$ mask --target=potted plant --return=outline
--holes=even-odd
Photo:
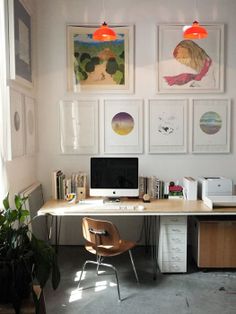
[[[33,288],[33,284],[38,284],[42,290],[51,276],[52,288],[56,289],[60,281],[60,272],[58,267],[56,254],[52,246],[45,241],[36,238],[29,228],[29,211],[25,209],[25,203],[27,199],[16,195],[14,199],[15,208],[10,208],[9,197],[9,193],[3,201],[4,209],[0,209],[0,303],[12,302],[16,313],[19,313],[22,299],[26,298],[32,293],[35,302],[36,314],[39,309],[39,302]]]

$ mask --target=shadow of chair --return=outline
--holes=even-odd
[[[118,297],[119,301],[121,301],[120,292],[119,282],[117,269],[112,264],[108,264],[103,262],[104,258],[109,257],[116,256],[124,253],[128,251],[133,269],[137,282],[139,282],[131,251],[131,249],[136,246],[136,242],[128,241],[121,239],[117,228],[112,222],[103,220],[97,220],[86,217],[82,219],[82,229],[83,235],[86,241],[85,247],[87,251],[95,255],[96,255],[96,260],[87,260],[84,264],[80,275],[78,287],[79,287],[82,277],[84,271],[87,264],[93,264],[97,265],[97,274],[100,266],[107,267],[113,269],[116,277]]]

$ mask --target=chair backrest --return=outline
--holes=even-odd
[[[111,222],[109,221],[92,219],[85,216],[82,220],[82,230],[84,238],[90,243],[95,246],[100,245],[105,245],[109,246],[110,245],[114,246],[118,245],[120,238],[119,232],[115,225]]]

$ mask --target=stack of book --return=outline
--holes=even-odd
[[[151,199],[158,199],[163,198],[163,182],[160,180],[155,176],[147,177],[142,177],[139,177],[139,197],[142,198],[144,194],[149,194]]]
[[[66,177],[66,175],[60,170],[54,170],[52,173],[52,198],[55,199],[66,199],[67,194],[72,193],[77,193],[77,188],[81,187],[85,189],[86,189],[86,185],[87,179],[86,181],[87,175],[84,173],[73,173],[70,177]]]
[[[174,182],[170,182],[169,189],[169,194],[168,198],[171,199],[183,199],[183,187],[179,185],[175,185]]]

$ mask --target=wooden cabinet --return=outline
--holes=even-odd
[[[193,255],[198,267],[217,268],[229,268],[236,267],[236,249],[235,245],[236,239],[236,222],[235,218],[230,219],[226,217],[222,218],[204,218],[203,217],[194,219],[193,228],[194,228],[193,239]]]
[[[175,273],[187,271],[187,216],[160,216],[160,235],[159,239],[158,260],[158,264],[161,272]]]

